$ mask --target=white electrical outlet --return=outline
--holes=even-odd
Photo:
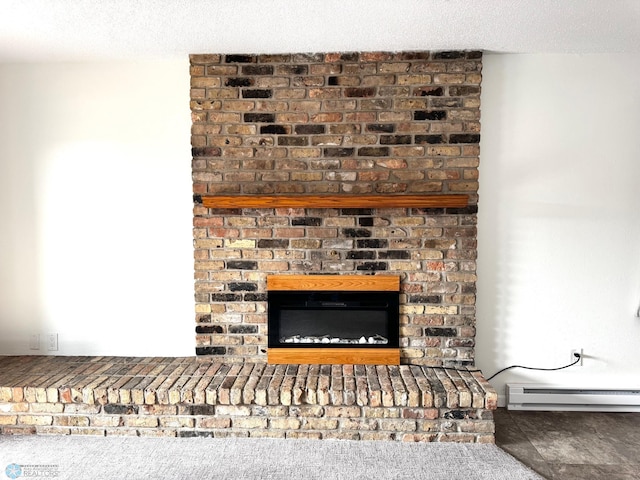
[[[30,350],[40,350],[40,335],[38,334],[32,334],[31,336],[30,334],[29,346]]]
[[[48,337],[48,351],[58,351],[58,334],[49,334]]]
[[[576,356],[574,355],[578,354],[580,357],[579,362],[575,365],[582,366],[583,366],[583,361],[584,357],[583,350],[582,348],[578,349],[575,349],[571,350],[571,363],[574,363],[576,360]]]

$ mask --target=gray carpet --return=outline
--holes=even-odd
[[[543,478],[494,445],[474,444],[426,444],[391,442],[312,440],[175,438],[28,436],[0,436],[0,478],[23,478],[34,476],[53,478],[114,480],[129,479],[276,479],[324,480],[383,479],[424,479],[463,480],[513,479],[522,480]]]

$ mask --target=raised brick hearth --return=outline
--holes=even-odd
[[[263,363],[212,363],[190,358],[54,357],[0,357],[0,434],[64,434],[162,436],[229,436],[420,441],[493,442],[494,423],[491,409],[495,408],[496,394],[478,372],[447,370],[416,366],[267,365]]]

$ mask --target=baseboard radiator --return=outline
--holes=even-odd
[[[640,412],[640,389],[571,388],[540,384],[529,384],[517,383],[515,384],[507,384],[507,409],[512,410],[568,411],[636,412]]]

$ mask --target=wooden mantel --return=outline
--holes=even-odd
[[[400,292],[400,276],[396,275],[377,275],[373,276],[367,275],[267,275],[267,291],[393,291]]]
[[[202,206],[209,208],[227,209],[234,208],[443,208],[447,207],[460,208],[468,206],[469,195],[459,194],[425,195],[354,195],[343,194],[339,195],[233,195],[229,196],[217,195],[202,195]]]

